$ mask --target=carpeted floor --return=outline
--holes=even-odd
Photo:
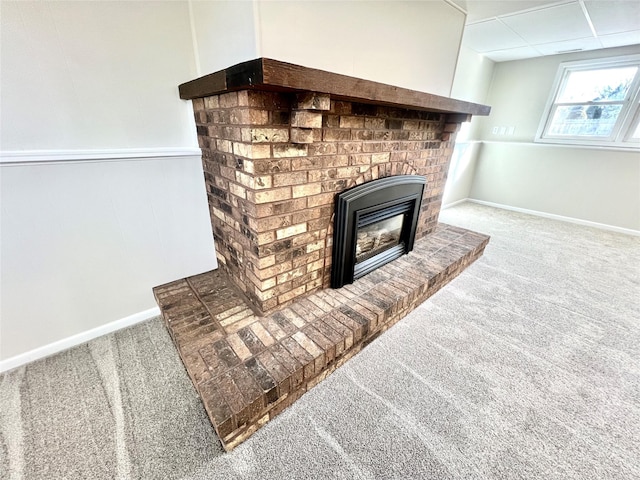
[[[0,478],[5,479],[437,479],[640,479],[640,239],[467,203],[441,212],[441,221],[492,235],[484,256],[455,280],[231,453],[223,453],[160,319],[152,320],[0,376]]]

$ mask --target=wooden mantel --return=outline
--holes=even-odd
[[[237,90],[255,89],[288,92],[308,91],[329,94],[335,99],[429,111],[484,116],[489,115],[491,107],[487,106],[367,80],[287,63],[266,58],[253,59],[179,85],[180,99],[194,99]]]

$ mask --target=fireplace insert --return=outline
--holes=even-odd
[[[337,195],[335,205],[334,232],[331,283],[332,288],[339,288],[357,279],[412,250],[423,191],[426,181],[424,177],[413,175],[402,175],[379,179],[352,188]]]

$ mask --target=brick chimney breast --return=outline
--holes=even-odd
[[[363,182],[394,175],[424,175],[426,182],[416,235],[418,239],[434,230],[440,208],[446,176],[456,134],[461,122],[469,119],[471,113],[487,114],[487,107],[269,60],[259,59],[180,85],[181,97],[192,99],[219,265],[245,295],[256,313],[265,314],[288,305],[296,298],[329,286],[332,251],[332,219],[336,194]],[[364,92],[376,98],[361,98]]]

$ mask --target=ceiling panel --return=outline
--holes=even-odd
[[[592,36],[592,32],[579,4],[575,2],[568,4],[556,6],[514,15],[505,16],[500,19],[532,45],[569,40]]]
[[[640,1],[635,0],[617,1],[588,0],[584,3],[598,35],[602,35],[634,30],[638,29],[640,25]]]
[[[493,50],[513,48],[527,46],[526,42],[520,37],[498,20],[491,20],[470,25],[465,28],[464,35],[464,41],[472,45],[474,50],[480,52],[485,52]]]
[[[617,34],[605,35],[599,36],[599,40],[604,48],[620,46],[627,45],[635,45],[640,44],[640,29],[632,31]],[[638,45],[638,53],[640,53],[640,45]]]
[[[490,18],[512,13],[515,11],[521,11],[541,7],[555,2],[551,2],[548,0],[519,0],[515,1],[503,0],[451,0],[467,12],[467,23],[473,23]]]
[[[537,50],[532,47],[524,47],[511,49],[491,51],[492,52],[485,53],[485,56],[496,62],[508,61],[521,59],[532,58],[542,56]]]
[[[448,0],[456,3],[468,12],[463,42],[466,46],[496,61],[504,61],[581,50],[585,51],[618,46],[637,45],[640,53],[640,0],[549,0]],[[591,30],[590,21],[597,35]]]
[[[567,40],[562,42],[555,42],[543,44],[538,44],[534,48],[544,55],[551,55],[563,53],[568,53],[573,51],[590,50],[602,48],[602,46],[599,40],[593,37],[587,37],[589,38]]]

